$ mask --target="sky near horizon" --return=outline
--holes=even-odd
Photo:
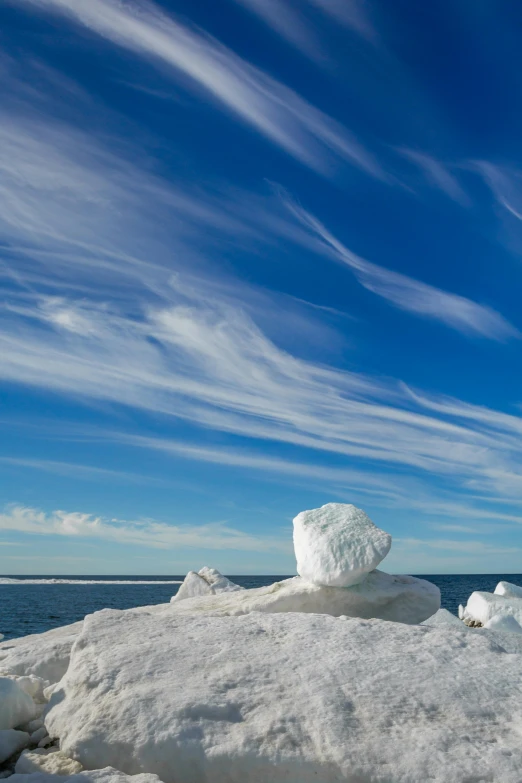
[[[295,573],[290,524],[297,512],[333,501],[359,505],[395,539],[384,570],[417,573],[522,572],[521,260],[522,240],[522,6],[514,1],[386,0],[165,0],[161,3],[108,0],[5,0],[0,5],[0,428],[0,574],[180,574],[208,563],[227,573]]]

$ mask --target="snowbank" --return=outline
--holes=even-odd
[[[329,503],[320,508],[302,512],[293,519],[294,530],[293,534],[294,546],[297,562],[297,572],[303,579],[317,585],[344,587],[357,584],[365,578],[366,574],[374,570],[388,553],[391,546],[391,536],[375,526],[364,512],[351,504]]]
[[[447,626],[436,628],[307,614],[252,614],[236,617],[166,612],[158,616],[108,610],[87,617],[79,640],[73,648],[70,667],[50,705],[45,723],[53,736],[59,736],[62,751],[91,769],[111,765],[127,773],[154,772],[166,783],[259,783],[263,781],[302,783],[383,783],[498,781],[516,783],[522,779],[522,750],[519,727],[522,723],[521,657],[509,654],[484,635]]]
[[[281,581],[269,586],[249,590],[191,599],[171,603],[170,611],[180,613],[210,612],[234,616],[255,612],[288,612],[321,613],[336,616],[344,615],[365,618],[377,618],[406,623],[417,624],[434,614],[440,608],[440,591],[434,584],[408,576],[393,576],[376,570],[367,576],[363,583],[346,588],[318,586],[305,581],[299,577]]]
[[[522,627],[515,619],[512,615],[504,614],[497,614],[490,619],[484,626],[484,628],[495,632],[512,633],[522,634]]]
[[[22,675],[33,675],[41,678],[49,683],[54,683],[59,681],[67,669],[71,648],[83,625],[82,621],[76,623],[51,630],[45,633],[32,635],[11,640],[0,643],[0,672]]]

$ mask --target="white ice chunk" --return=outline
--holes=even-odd
[[[436,586],[427,581],[408,576],[393,576],[377,570],[367,576],[363,583],[348,588],[324,587],[312,584],[296,577],[256,589],[207,596],[171,603],[170,611],[178,613],[215,613],[231,615],[240,615],[252,612],[290,612],[319,613],[337,616],[343,615],[367,618],[377,618],[412,624],[418,624],[432,615],[440,608],[440,591]]]
[[[171,599],[172,603],[200,596],[217,594],[223,592],[236,592],[244,589],[224,576],[216,569],[211,568],[204,566],[199,572],[189,571],[178,591]]]
[[[205,566],[199,570],[198,575],[205,579],[205,580],[213,589],[216,594],[222,592],[232,592],[244,590],[244,588],[228,579],[216,569]]]
[[[464,606],[461,604],[459,604],[458,609],[458,616],[459,620],[463,620],[464,618]]]
[[[33,699],[26,693],[22,689],[15,680],[5,677],[0,677],[0,730],[15,728],[33,719],[36,711]]]
[[[467,627],[454,615],[446,609],[441,608],[432,616],[421,623],[422,625],[437,626],[444,626],[451,625],[458,626],[461,630]]]
[[[57,749],[46,750],[42,749],[24,751],[16,762],[15,769],[15,773],[24,774],[30,774],[34,772],[44,772],[56,775],[73,775],[82,771],[83,767],[81,763],[66,756],[64,753]]]
[[[375,569],[388,553],[391,546],[391,536],[374,525],[364,511],[350,504],[330,503],[320,508],[302,512],[293,519],[294,530],[293,535],[298,574],[305,580],[317,585],[343,587],[354,585],[362,581],[369,572]]]
[[[29,741],[29,735],[25,732],[12,729],[7,729],[5,730],[0,730],[0,764],[22,749],[26,747]]]
[[[0,671],[21,675],[33,675],[51,683],[56,683],[61,679],[67,668],[69,660],[70,650],[82,627],[83,621],[69,625],[60,627],[41,634],[30,635],[0,643]]]
[[[500,581],[497,585],[494,591],[494,594],[504,596],[510,598],[522,598],[522,587],[505,581]]]
[[[484,626],[493,617],[498,614],[507,615],[512,615],[518,623],[522,625],[522,598],[512,597],[507,597],[502,595],[479,591],[472,593],[465,608],[465,618],[480,622]]]
[[[495,614],[483,627],[492,631],[522,634],[522,627],[512,615],[506,614]]]
[[[507,655],[491,637],[449,627],[410,626],[376,620],[336,619],[325,615],[292,613],[274,614],[254,613],[239,617],[166,613],[159,616],[105,610],[88,617],[60,690],[53,697],[45,721],[52,735],[59,736],[62,752],[89,767],[111,765],[127,773],[154,772],[166,783],[259,783],[263,781],[301,783],[369,783],[373,781],[455,783],[483,780],[517,783],[522,779],[522,701],[521,656]]]
[[[172,597],[171,602],[173,603],[195,597],[215,594],[214,590],[208,582],[201,576],[197,572],[189,571],[186,576],[184,581],[176,594]]]

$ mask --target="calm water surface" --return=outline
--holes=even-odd
[[[43,577],[13,577],[22,581],[12,584],[1,584],[1,580],[10,576],[5,574],[0,581],[0,631],[7,639],[41,632],[82,619],[85,615],[104,608],[126,609],[133,607],[168,602],[180,586],[176,584],[160,584],[166,580],[182,580],[185,576],[132,577],[116,576],[53,577],[57,579],[71,579],[72,583],[46,583],[32,584],[26,581]],[[505,580],[522,586],[522,575],[496,574],[498,575],[450,575],[422,576],[440,586],[442,597],[442,606],[456,615],[459,602],[465,604],[472,591],[479,590],[492,592],[499,581]],[[228,577],[245,588],[260,587],[288,577],[284,576],[232,576]],[[90,579],[105,583],[90,584],[79,581]],[[126,584],[110,584],[115,580],[128,580]]]

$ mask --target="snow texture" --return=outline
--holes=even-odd
[[[464,617],[477,621],[485,625],[496,615],[511,615],[518,623],[522,625],[522,598],[511,597],[479,591],[472,593],[466,605],[464,612]]]
[[[134,776],[129,776],[113,768],[107,767],[108,768],[89,771],[83,771],[78,774],[56,778],[54,774],[45,773],[17,774],[11,775],[9,778],[10,783],[161,783],[155,774],[142,774]]]
[[[293,519],[294,531],[293,536],[298,574],[305,580],[317,585],[343,587],[354,585],[364,580],[366,574],[374,570],[389,552],[391,545],[391,536],[375,526],[364,512],[351,504],[329,503],[317,509],[302,512]]]
[[[189,571],[176,595],[172,597],[171,602],[178,602],[189,598],[207,595],[214,595],[223,592],[236,592],[244,589],[221,574],[218,570],[204,566],[199,572]]]
[[[69,660],[70,650],[82,627],[83,621],[51,630],[41,634],[36,634],[7,641],[0,644],[0,672],[22,675],[33,675],[41,678],[49,683],[56,683],[61,679],[67,668]]]
[[[20,687],[14,679],[4,677],[0,677],[0,730],[10,729],[15,728],[31,720],[35,717],[36,709],[33,699],[26,693]]]
[[[25,732],[12,729],[7,729],[5,730],[0,730],[0,764],[7,760],[9,757],[18,752],[27,746],[29,742],[29,735]]]
[[[61,775],[74,775],[83,770],[83,766],[78,762],[66,756],[62,751],[53,748],[48,750],[43,749],[39,749],[24,751],[16,762],[15,769],[15,773],[24,774],[30,774],[36,772],[46,772],[50,774]]]
[[[129,773],[154,772],[166,783],[341,783],[395,783],[495,781],[519,783],[522,778],[522,751],[519,727],[522,723],[521,656],[507,655],[493,640],[465,629],[433,627],[292,613],[275,615],[256,613],[239,617],[175,614],[150,615],[106,610],[87,617],[82,634],[73,649],[70,667],[49,707],[45,722],[52,736],[59,736],[61,749],[89,769],[110,765]]]
[[[427,581],[407,576],[393,576],[376,570],[367,576],[363,583],[348,588],[326,587],[317,586],[297,577],[275,583],[269,586],[254,589],[197,598],[171,603],[169,611],[183,614],[202,613],[215,613],[235,616],[255,612],[275,613],[288,612],[318,613],[336,616],[342,615],[365,618],[377,618],[416,625],[432,615],[440,608],[440,591],[436,586]]]
[[[466,629],[467,627],[464,623],[446,609],[441,608],[431,617],[421,623],[422,625],[437,626],[441,626],[454,625],[461,629]]]
[[[506,581],[502,581],[497,584],[495,589],[494,594],[504,596],[510,598],[522,598],[522,587],[513,584]]]
[[[487,629],[497,632],[522,634],[522,627],[512,615],[504,614],[497,614],[490,619],[484,626]]]

